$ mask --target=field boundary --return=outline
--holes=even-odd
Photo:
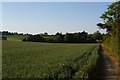
[[[118,70],[119,72],[118,65],[118,61],[114,58],[116,57],[113,57],[109,50],[105,47],[101,45],[100,44],[99,56],[100,56],[97,62],[97,64],[95,68],[95,74],[91,76],[91,79],[90,80],[96,79],[99,80],[120,80]]]

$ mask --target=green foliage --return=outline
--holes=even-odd
[[[61,34],[63,33],[56,33],[54,37],[54,42],[60,43],[64,42],[64,35]]]
[[[0,32],[0,34],[2,34],[6,37],[7,37],[8,40],[13,41],[27,41],[31,42],[29,41],[34,42],[42,42],[57,43],[97,43],[97,40],[99,40],[101,36],[101,32],[100,34],[98,31],[93,34],[89,34],[86,32],[85,31],[76,33],[69,33],[63,34],[58,32],[54,35],[47,35],[49,34],[45,32],[44,34],[38,34],[34,35],[30,34],[22,34],[24,33],[18,34],[17,32],[13,32],[3,31],[4,32]]]
[[[108,30],[107,31],[107,32],[113,35],[117,33],[118,33],[118,31],[119,29],[117,28],[120,28],[119,24],[120,24],[120,1],[118,2],[114,2],[110,5],[109,6],[107,11],[103,13],[101,17],[99,18],[102,18],[104,21],[104,23],[99,23],[97,24],[100,28]],[[118,27],[118,26],[119,26],[119,27]]]
[[[90,53],[85,56],[86,57],[81,58],[87,62],[83,63],[83,64],[80,68],[76,73],[74,77],[75,78],[89,78],[88,72],[89,73],[91,69],[93,69],[94,66],[95,68],[97,60],[99,56],[98,57],[98,52],[99,46],[96,47],[96,46],[92,48],[91,48],[88,53]],[[92,52],[92,53],[91,54],[91,52]],[[93,72],[94,72],[94,71],[93,70]]]
[[[120,50],[119,46],[118,37],[119,36],[113,36],[115,37],[110,36],[112,37],[108,37],[105,41],[103,41],[104,46],[108,48],[118,60],[119,57],[120,59],[119,55],[120,57],[118,50]]]
[[[108,38],[112,36],[109,34],[104,34],[103,32],[102,37],[102,42],[106,40]]]
[[[2,40],[7,40],[7,37],[3,36],[2,35]]]
[[[21,41],[25,41],[38,42],[43,42],[58,43],[96,43],[98,39],[99,41],[102,37],[101,33],[99,32],[98,31],[93,34],[88,34],[87,32],[83,31],[84,32],[79,33],[81,32],[77,33],[68,33],[64,34],[60,33],[56,33],[55,35],[48,35],[44,34],[34,35],[30,35],[26,38],[25,38]]]
[[[66,33],[66,35],[64,37],[65,42],[69,42],[68,43],[76,41],[75,40],[75,36],[74,35],[70,33]]]
[[[97,32],[93,33],[93,36],[94,40],[102,40],[103,39],[102,35],[99,31],[95,31]]]
[[[44,41],[44,39],[41,35],[30,35],[26,38],[22,40],[27,41],[36,42],[40,42]]]
[[[106,35],[104,35],[103,39],[103,43],[109,50],[110,48],[110,50],[116,58],[120,58],[120,46],[117,45],[120,45],[120,1],[117,2],[114,2],[110,5],[109,6],[107,11],[103,13],[101,17],[104,21],[104,23],[99,23],[97,24],[100,28],[105,29],[107,30],[108,34]]]
[[[7,40],[14,41],[22,41],[25,37],[26,39],[27,35],[2,35],[8,38],[7,39]]]
[[[3,52],[2,56],[3,60],[2,69],[2,74],[3,78],[45,78],[43,79],[49,78],[53,78],[57,80],[59,78],[65,78],[69,79],[74,78],[79,78],[79,77],[83,78],[87,76],[89,71],[95,66],[96,60],[98,56],[97,53],[99,47],[98,44],[63,44],[47,43],[21,42],[7,41],[3,41]],[[78,75],[79,73],[80,72],[80,75]],[[82,71],[82,74],[81,72],[79,71]]]

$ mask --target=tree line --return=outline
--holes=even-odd
[[[14,32],[4,31],[0,31],[0,35],[30,35],[28,33],[26,34]]]
[[[73,33],[69,33],[63,34],[58,32],[54,35],[48,35],[47,33],[34,35],[27,35],[29,36],[25,38],[21,41],[39,42],[43,42],[58,43],[94,43],[101,42],[103,38],[101,37],[105,34],[102,34],[98,31],[96,31],[96,32],[92,34],[88,34],[87,32],[83,31],[84,32]]]

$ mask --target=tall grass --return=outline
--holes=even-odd
[[[113,53],[113,57],[114,55],[118,60],[120,57],[119,55],[120,51],[119,44],[120,46],[119,41],[119,40],[118,36],[112,36],[108,38],[103,42],[103,43],[105,47],[107,47],[110,51],[111,52]]]

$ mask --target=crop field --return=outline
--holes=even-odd
[[[55,78],[53,79],[66,78],[72,79],[75,78],[89,78],[88,73],[96,64],[97,58],[99,57],[98,54],[99,45],[97,44],[75,44],[49,43],[44,43],[26,42],[8,41],[3,41],[3,45],[2,50],[3,50],[2,59],[3,64],[2,65],[2,74],[3,78]]]

